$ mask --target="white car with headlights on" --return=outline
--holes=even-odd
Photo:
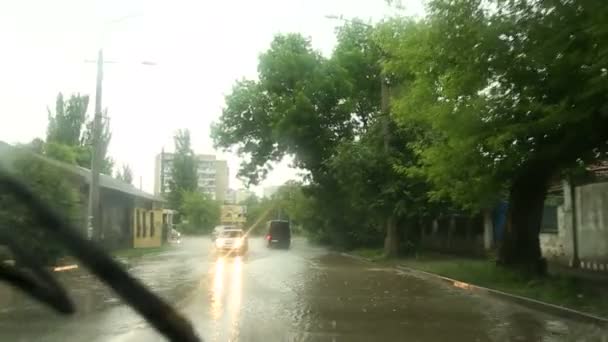
[[[242,229],[223,229],[218,235],[214,242],[215,246],[216,252],[224,254],[233,255],[237,255],[241,256],[246,254],[248,250],[248,240],[246,235]]]

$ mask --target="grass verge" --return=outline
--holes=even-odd
[[[160,247],[140,248],[127,248],[118,250],[111,252],[111,256],[129,259],[133,258],[144,257],[142,256],[157,254],[168,250],[172,246],[166,245]]]
[[[359,248],[361,249],[356,249],[349,252],[350,254],[368,259],[372,261],[380,261],[385,259],[383,249],[381,248]]]
[[[494,262],[489,260],[472,259],[446,256],[424,255],[417,258],[393,260],[391,264],[401,265],[455,279],[461,281],[509,293],[518,295],[577,310],[590,313],[604,317],[608,317],[608,297],[601,292],[605,285],[592,281],[571,276],[553,275],[542,277],[527,277],[517,272],[497,266]]]

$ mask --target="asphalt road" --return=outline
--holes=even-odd
[[[424,277],[419,277],[390,268],[379,267],[309,245],[303,240],[295,240],[290,250],[266,250],[261,239],[251,239],[249,255],[242,258],[215,258],[208,238],[188,238],[179,245],[157,255],[144,257],[131,262],[130,271],[187,316],[205,341],[519,341],[608,341],[608,332],[603,328],[588,324],[559,318],[484,295],[473,294]],[[118,300],[111,291],[81,270],[61,275],[78,305],[79,313],[74,317],[66,318],[58,316],[18,293],[5,287],[0,287],[0,341],[164,341],[142,318]]]

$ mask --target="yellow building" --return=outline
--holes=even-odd
[[[149,210],[142,208],[135,208],[133,215],[133,230],[132,228],[133,236],[133,247],[136,248],[158,247],[162,245],[163,228],[163,223],[162,221],[163,209],[155,209]]]
[[[242,225],[246,223],[246,207],[241,205],[222,205],[221,210],[221,215],[220,220],[222,224],[226,225],[230,224],[237,225]]]

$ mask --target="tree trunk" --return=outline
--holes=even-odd
[[[394,257],[398,255],[399,243],[399,237],[394,215],[390,215],[386,222],[386,233],[384,247],[384,253],[386,257]]]
[[[503,239],[499,252],[499,263],[507,267],[514,268],[526,273],[541,274],[546,273],[546,265],[541,253],[539,235],[543,212],[544,201],[551,173],[547,167],[534,164],[527,167],[525,171],[520,174],[515,178],[510,191],[508,217]]]

